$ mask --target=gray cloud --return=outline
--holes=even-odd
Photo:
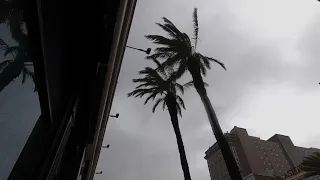
[[[227,131],[236,125],[248,128],[249,133],[264,138],[268,137],[275,133],[282,133],[290,135],[296,144],[320,147],[320,142],[307,140],[308,135],[318,140],[320,136],[312,126],[320,116],[316,110],[320,105],[320,98],[318,82],[320,76],[319,46],[320,6],[316,1],[292,0],[281,0],[259,1],[255,0],[227,1],[210,0],[192,1],[170,1],[142,0],[138,2],[128,44],[139,48],[156,47],[143,37],[145,34],[163,33],[160,28],[156,26],[154,22],[161,22],[161,17],[165,16],[174,22],[178,28],[192,35],[192,11],[194,7],[199,7],[200,41],[197,49],[204,54],[220,59],[226,64],[228,72],[214,64],[205,80],[209,83],[208,92],[217,112],[223,130]],[[134,89],[131,79],[137,76],[140,69],[153,64],[144,59],[144,54],[127,48],[121,71],[112,109],[112,113],[120,112],[120,119],[110,119],[104,140],[106,144],[111,144],[110,149],[104,149],[101,153],[97,171],[103,170],[104,174],[95,176],[96,180],[108,179],[117,180],[137,179],[142,180],[156,179],[183,180],[175,138],[168,113],[160,108],[153,115],[151,111],[152,103],[144,106],[142,100],[138,99],[127,98],[125,94]],[[183,96],[187,107],[180,121],[180,126],[187,154],[192,178],[196,180],[210,180],[206,162],[203,157],[205,152],[215,141],[204,110],[199,98],[194,90],[190,90]],[[302,120],[309,123],[301,124],[301,119],[305,113],[310,113]],[[281,122],[277,128],[269,125]],[[186,81],[191,78],[186,75],[182,81]],[[301,130],[301,126],[310,130]],[[284,126],[290,124],[288,128]]]

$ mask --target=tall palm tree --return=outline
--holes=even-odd
[[[171,73],[162,72],[160,75],[156,70],[149,67],[147,67],[143,70],[139,71],[139,75],[140,74],[145,76],[143,78],[133,79],[133,82],[139,84],[135,89],[135,90],[128,94],[128,97],[143,97],[144,95],[148,95],[144,103],[146,104],[151,99],[155,100],[156,97],[157,99],[151,111],[155,112],[157,106],[161,103],[164,110],[166,106],[171,118],[171,122],[175,133],[180,157],[181,164],[185,180],[191,180],[189,169],[182,138],[181,135],[178,120],[178,113],[181,117],[181,107],[185,109],[184,103],[181,97],[177,95],[177,91],[180,91],[183,95],[185,86],[189,86],[193,83],[191,81],[184,86],[174,81],[176,80],[175,76]],[[155,62],[159,63],[155,59]]]
[[[302,166],[302,170],[306,172],[305,177],[309,177],[313,176],[320,175],[320,152],[316,152],[311,155],[304,157],[304,158],[301,164]]]
[[[175,68],[177,72],[177,76],[182,76],[187,71],[189,71],[193,79],[194,85],[204,105],[210,123],[218,144],[221,150],[230,175],[233,180],[238,180],[242,178],[235,160],[231,151],[228,143],[222,131],[210,100],[208,97],[202,75],[205,76],[207,69],[210,69],[210,62],[214,62],[218,64],[223,68],[226,69],[223,63],[213,58],[203,55],[196,51],[197,43],[199,38],[198,37],[199,26],[198,25],[197,10],[195,7],[193,15],[194,31],[192,41],[187,34],[180,31],[171,21],[164,17],[163,16],[164,24],[156,23],[169,35],[166,37],[159,35],[147,35],[146,38],[152,41],[156,44],[160,45],[160,47],[156,48],[154,54],[147,56],[147,59],[153,59],[157,58],[165,61],[161,65],[166,68]]]

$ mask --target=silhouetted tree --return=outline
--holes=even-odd
[[[5,60],[1,62],[0,63],[0,92],[11,82],[20,75],[22,76],[22,83],[24,83],[25,82],[27,77],[28,77],[32,78],[35,82],[33,68],[31,60],[28,57],[28,55],[24,48],[25,47],[21,44],[16,46],[8,46],[1,38],[0,40],[0,49],[5,51],[3,56],[7,57],[9,53],[10,54],[12,59]]]
[[[193,15],[194,30],[193,37],[193,43],[187,34],[180,31],[171,21],[164,17],[163,16],[164,24],[157,23],[164,31],[168,33],[168,38],[160,35],[147,35],[146,38],[152,41],[156,44],[160,45],[160,47],[156,48],[154,54],[147,56],[147,59],[153,59],[158,58],[164,60],[162,66],[166,68],[170,67],[173,68],[177,68],[177,76],[182,76],[187,71],[189,71],[193,79],[194,85],[203,103],[209,119],[210,123],[218,144],[221,150],[230,175],[233,180],[238,180],[242,178],[235,160],[231,151],[228,143],[221,129],[216,115],[209,98],[208,97],[202,75],[206,75],[207,69],[210,69],[210,61],[214,62],[218,64],[223,68],[226,69],[223,63],[213,58],[204,55],[196,51],[199,27],[198,26],[197,10],[195,7]]]
[[[184,103],[181,97],[177,95],[177,91],[179,91],[183,94],[185,88],[191,86],[192,82],[187,83],[183,86],[176,82],[176,78],[174,73],[167,72],[163,71],[159,74],[156,70],[149,67],[147,67],[143,70],[138,72],[145,77],[137,79],[133,79],[133,82],[139,84],[135,89],[135,90],[128,94],[128,97],[138,97],[140,98],[146,95],[148,95],[144,103],[146,104],[150,99],[155,100],[156,97],[157,99],[151,111],[155,112],[157,106],[161,103],[164,110],[166,106],[171,118],[171,122],[175,133],[179,152],[180,156],[181,164],[184,175],[185,180],[191,180],[189,169],[184,147],[183,142],[180,131],[178,120],[178,113],[181,117],[181,107],[185,109]],[[155,59],[154,61],[159,65],[159,61],[158,63]]]
[[[28,56],[27,49],[28,36],[27,35],[27,28],[25,22],[23,18],[22,1],[18,0],[0,0],[0,23],[6,23],[10,31],[13,40],[19,45],[10,47],[5,42],[3,39],[0,39],[0,49],[5,51],[4,54],[5,58],[8,54],[12,54],[12,59],[6,60],[0,62],[0,92],[11,82],[21,74],[22,76],[22,83],[24,83],[27,77],[31,77],[34,81],[33,65],[31,60]]]
[[[302,170],[306,172],[305,177],[309,177],[313,176],[320,175],[320,152],[316,152],[306,157],[305,156],[301,164],[302,166]]]

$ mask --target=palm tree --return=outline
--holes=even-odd
[[[0,40],[0,50],[5,50],[4,55],[6,58],[8,54],[10,54],[12,59],[6,60],[0,62],[0,92],[11,82],[21,74],[22,76],[22,84],[24,84],[26,80],[27,77],[33,78],[31,79],[35,82],[35,78],[33,70],[33,65],[30,59],[29,57],[28,59],[28,54],[25,49],[24,44],[25,43],[22,43],[16,46],[8,46],[1,38]]]
[[[320,152],[316,152],[311,155],[304,157],[304,158],[301,164],[302,166],[302,170],[306,172],[305,177],[309,177],[313,176],[320,175]]]
[[[191,180],[188,164],[183,143],[180,131],[178,120],[178,113],[181,117],[181,107],[185,109],[184,103],[181,97],[177,95],[177,91],[180,91],[183,95],[184,91],[184,88],[192,85],[191,81],[184,86],[174,81],[176,80],[174,73],[168,73],[163,71],[160,75],[156,70],[149,67],[147,67],[143,70],[138,72],[145,77],[137,79],[133,79],[133,82],[139,84],[135,89],[135,90],[128,94],[128,97],[143,97],[144,95],[148,95],[144,103],[146,104],[151,99],[155,100],[156,97],[157,99],[151,111],[155,112],[157,106],[161,103],[164,110],[166,106],[171,118],[171,122],[175,133],[179,151],[181,164],[184,175],[185,180]],[[154,61],[159,65],[159,64],[155,59]]]
[[[180,31],[171,21],[164,17],[163,16],[164,24],[156,23],[168,34],[168,38],[160,35],[147,35],[146,38],[152,41],[156,44],[160,45],[160,47],[156,48],[154,54],[147,56],[147,59],[161,59],[165,61],[161,64],[165,68],[174,68],[177,72],[178,77],[183,75],[187,71],[189,71],[192,77],[196,89],[204,105],[210,123],[218,144],[221,150],[230,175],[233,180],[238,180],[242,178],[235,160],[231,151],[228,143],[222,131],[210,100],[208,97],[204,82],[202,76],[206,76],[206,70],[211,68],[210,62],[214,62],[218,64],[223,68],[226,69],[223,63],[213,58],[203,55],[196,51],[199,27],[198,26],[197,9],[195,8],[193,13],[194,33],[192,38],[193,43],[187,34]]]
[[[33,64],[27,53],[28,52],[27,48],[28,38],[26,25],[24,19],[24,14],[22,9],[23,1],[17,0],[0,0],[0,24],[5,23],[9,28],[12,39],[19,45],[10,47],[5,42],[3,39],[0,39],[0,50],[5,50],[4,54],[5,58],[8,54],[12,54],[12,59],[0,62],[0,92],[11,82],[21,74],[22,76],[22,83],[24,83],[27,77],[31,77],[35,83],[33,68]]]

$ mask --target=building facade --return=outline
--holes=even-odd
[[[251,136],[247,133],[246,129],[235,127],[230,132],[225,134],[242,176],[246,179],[254,178],[256,180],[260,180],[269,179],[267,177],[280,176],[286,179],[294,177],[301,172],[299,167],[303,157],[320,150],[315,148],[296,147],[288,136],[277,134],[267,140],[263,140],[257,137]],[[208,149],[205,154],[205,158],[208,164],[211,180],[230,180],[229,175],[220,150],[217,143],[216,143]]]

